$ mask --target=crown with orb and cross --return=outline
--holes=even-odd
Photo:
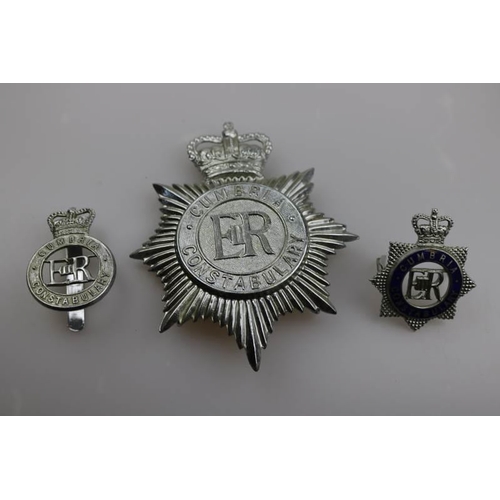
[[[88,234],[91,225],[95,217],[95,211],[89,208],[77,209],[73,207],[66,211],[57,212],[50,215],[47,220],[50,229],[55,237],[57,237],[69,234]]]
[[[194,139],[189,143],[187,149],[189,158],[201,171],[209,181],[215,182],[224,178],[246,178],[254,180],[259,180],[263,178],[263,171],[265,163],[272,151],[272,144],[268,136],[258,133],[238,134],[232,123],[226,122],[223,126],[222,136],[201,136]]]
[[[433,208],[430,216],[425,214],[416,214],[412,219],[412,224],[418,237],[417,244],[443,244],[446,237],[450,231],[453,225],[453,220],[447,216],[438,216],[438,210]]]

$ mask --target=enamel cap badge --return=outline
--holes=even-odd
[[[385,317],[402,316],[413,330],[417,330],[434,318],[453,319],[456,313],[456,304],[459,298],[466,294],[476,286],[466,273],[464,267],[468,252],[467,247],[445,246],[444,241],[453,226],[453,220],[447,216],[440,216],[437,209],[433,209],[431,215],[417,214],[412,218],[412,225],[418,237],[416,244],[390,242],[388,257],[377,258],[377,274],[371,281],[382,294],[382,300],[380,315]]]

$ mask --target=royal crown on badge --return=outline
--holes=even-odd
[[[438,216],[438,209],[432,209],[431,215],[421,214],[416,214],[412,219],[412,225],[418,237],[417,244],[421,245],[432,244],[436,244],[443,245],[446,237],[453,226],[453,220],[447,216]]]
[[[95,217],[95,213],[94,210],[87,208],[80,209],[70,208],[69,210],[57,212],[50,215],[47,220],[50,229],[55,237],[70,234],[84,234],[88,233]]]
[[[226,122],[223,126],[222,136],[201,136],[194,139],[189,143],[187,149],[189,157],[206,177],[208,182],[213,184],[230,182],[235,179],[259,180],[263,178],[263,171],[265,163],[272,151],[272,144],[268,136],[260,133],[252,133],[239,135],[232,123]]]

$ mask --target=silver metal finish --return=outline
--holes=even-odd
[[[68,328],[72,331],[76,332],[82,330],[85,324],[85,311],[83,308],[77,310],[68,312]],[[83,255],[83,253],[80,247],[71,246],[66,249],[67,259],[77,258]],[[68,284],[66,287],[66,291],[67,295],[71,295],[76,294],[82,291],[84,286],[81,282],[76,284]]]
[[[72,208],[65,212],[58,212],[49,216],[48,223],[55,239],[42,246],[32,257],[27,270],[27,282],[29,290],[38,302],[51,309],[67,311],[68,315],[68,328],[73,331],[81,331],[85,324],[85,308],[95,303],[104,297],[112,285],[116,274],[116,267],[114,258],[108,247],[88,234],[91,225],[95,217],[95,212],[91,209],[78,209]]]
[[[376,259],[377,272],[381,272],[386,267],[387,263],[387,257],[388,256],[384,255]]]
[[[153,185],[160,199],[162,216],[157,232],[138,250],[131,254],[132,258],[141,259],[164,283],[164,315],[159,332],[190,320],[209,319],[228,329],[230,335],[234,335],[239,347],[245,349],[252,368],[257,371],[260,365],[262,349],[266,348],[273,325],[281,315],[296,310],[303,311],[307,308],[315,312],[336,312],[328,297],[326,276],[327,257],[358,237],[346,231],[346,226],[315,211],[309,199],[313,169],[273,179],[263,179],[264,163],[273,149],[269,137],[259,133],[239,135],[230,123],[225,123],[222,136],[201,136],[188,144],[188,155],[205,176],[205,183],[195,185]]]
[[[417,214],[412,218],[412,225],[418,237],[416,244],[390,242],[389,255],[377,259],[377,275],[370,280],[383,296],[380,313],[384,317],[402,316],[413,330],[417,330],[432,319],[453,319],[456,313],[456,301],[476,286],[465,271],[464,267],[468,252],[468,248],[447,246],[443,242],[453,226],[453,221],[450,217],[438,215],[438,210],[433,208],[431,215]]]

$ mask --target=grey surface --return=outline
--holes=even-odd
[[[499,414],[500,340],[497,297],[499,236],[496,222],[499,210],[500,87],[491,85],[277,85],[269,86],[243,85],[89,85],[0,86],[1,247],[0,272],[0,414]],[[316,167],[313,198],[316,207],[344,223],[362,238],[330,259],[330,291],[339,315],[290,314],[278,322],[258,374],[253,372],[227,332],[208,322],[185,325],[161,335],[156,332],[162,316],[161,283],[138,262],[127,257],[153,232],[161,212],[151,183],[194,183],[202,178],[186,157],[185,145],[199,134],[218,133],[224,120],[232,120],[241,133],[259,131],[269,135],[276,146],[265,170],[268,177]],[[413,333],[400,318],[378,318],[380,294],[367,280],[375,274],[375,258],[387,251],[389,240],[415,242],[410,217],[435,207],[456,221],[447,241],[451,245],[469,245],[470,251],[466,270],[479,286],[460,301],[455,321],[435,321]],[[32,299],[25,283],[25,268],[33,252],[51,238],[46,216],[73,206],[92,206],[98,213],[91,232],[115,253],[118,272],[115,285],[103,301],[87,310],[87,326],[82,334],[67,331],[65,315],[43,308]]]

